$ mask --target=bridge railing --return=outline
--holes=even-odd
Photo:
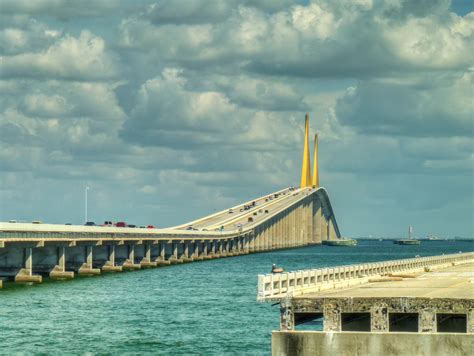
[[[290,292],[293,296],[301,295],[307,292],[313,292],[327,289],[342,288],[357,284],[366,283],[370,278],[390,275],[391,274],[424,271],[429,269],[449,266],[455,264],[465,263],[474,261],[474,252],[425,257],[377,262],[353,265],[304,270],[299,271],[262,275],[258,275],[258,291],[257,300],[260,301],[282,299]]]

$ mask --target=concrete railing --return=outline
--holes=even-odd
[[[258,291],[257,300],[260,301],[282,299],[290,292],[293,296],[303,294],[306,292],[311,292],[329,289],[341,288],[368,282],[371,277],[386,276],[392,274],[423,271],[434,268],[438,268],[446,266],[474,261],[474,252],[463,253],[426,257],[386,261],[353,265],[332,267],[263,275],[258,275]]]

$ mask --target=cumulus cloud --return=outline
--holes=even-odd
[[[336,110],[338,118],[342,124],[352,126],[359,132],[375,134],[411,136],[473,136],[472,123],[474,108],[472,97],[473,74],[469,72],[449,84],[447,83],[439,87],[421,87],[410,85],[402,85],[390,83],[362,82],[356,87],[350,87],[337,103]]]
[[[431,6],[424,7],[413,5],[406,1],[375,3],[369,1],[347,2],[320,1],[305,5],[295,5],[270,14],[264,12],[258,8],[244,5],[227,10],[231,3],[210,10],[213,16],[219,17],[219,21],[199,21],[195,23],[179,22],[176,2],[162,2],[152,9],[159,14],[175,14],[174,21],[155,21],[148,16],[133,17],[123,22],[121,29],[121,40],[124,47],[139,49],[152,48],[164,59],[174,61],[188,67],[204,67],[212,63],[230,63],[243,69],[269,74],[321,77],[349,76],[355,78],[362,78],[418,70],[464,70],[470,66],[469,54],[472,50],[472,34],[474,14],[461,17],[448,12],[445,1],[432,2]],[[193,12],[190,16],[194,19],[199,19],[195,11],[207,19],[206,5],[199,9],[193,1],[186,9]],[[229,12],[224,18],[220,10]],[[434,8],[432,12],[419,9]]]
[[[160,77],[154,78],[143,84],[137,97],[137,103],[132,112],[130,118],[125,124],[121,137],[141,145],[162,146],[178,149],[201,148],[207,148],[217,145],[221,146],[244,145],[253,147],[268,148],[274,146],[275,134],[279,134],[285,146],[295,144],[297,137],[288,130],[281,129],[283,125],[294,126],[295,121],[285,120],[285,116],[257,111],[238,106],[231,101],[225,93],[216,91],[204,91],[192,90],[186,87],[187,81],[177,69],[169,68],[164,70]]]
[[[33,19],[18,18],[2,21],[2,28],[0,31],[0,54],[5,55],[13,55],[25,52],[36,52],[53,44],[61,34],[60,31],[48,28],[46,25]]]
[[[113,78],[117,75],[117,65],[116,60],[112,54],[107,52],[104,40],[88,31],[82,31],[78,38],[67,35],[61,38],[44,51],[37,53],[27,52],[14,55],[6,56],[2,58],[2,74],[3,78],[51,78],[75,80],[101,80]]]
[[[75,212],[74,223],[82,220],[83,185],[91,185],[90,213],[98,219],[172,225],[298,182],[304,112],[308,110],[320,137],[320,163],[322,184],[329,189],[342,230],[354,235],[382,231],[397,232],[401,225],[411,224],[414,217],[423,228],[460,234],[469,233],[472,193],[472,62],[474,12],[460,16],[451,12],[449,1],[368,0],[342,1],[325,0],[155,1],[124,3],[113,0],[74,2],[60,0],[18,1],[2,1],[0,45],[2,79],[0,83],[0,198],[0,218],[30,218],[64,222],[71,219],[65,212]],[[60,208],[49,207],[53,195]],[[456,221],[445,222],[444,216],[456,216]],[[448,191],[439,192],[440,185],[449,186]],[[387,223],[386,214],[396,217]]]

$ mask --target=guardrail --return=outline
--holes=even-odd
[[[366,283],[370,277],[382,276],[391,274],[422,271],[433,268],[474,261],[474,252],[462,253],[445,255],[386,261],[371,263],[306,270],[273,274],[262,275],[258,275],[258,290],[257,301],[273,300],[285,298],[287,294],[297,295],[302,294],[306,291],[318,291],[326,289],[341,288],[356,284]]]

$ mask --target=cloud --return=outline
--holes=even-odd
[[[61,38],[48,48],[40,53],[35,53],[29,52],[3,57],[2,70],[2,78],[32,78],[39,79],[48,78],[85,81],[90,80],[106,80],[116,77],[117,73],[117,67],[116,58],[112,54],[107,52],[104,40],[94,35],[91,32],[83,30],[78,38],[67,35]]]
[[[349,88],[346,92],[337,102],[336,111],[339,121],[343,124],[353,127],[359,132],[373,134],[410,136],[415,137],[472,136],[472,117],[474,110],[474,104],[472,98],[473,74],[469,72],[450,83],[446,83],[441,86],[422,87],[392,83],[383,83],[367,81],[362,82],[356,87]]]
[[[369,1],[348,2],[340,1],[321,1],[303,5],[294,5],[269,14],[256,7],[242,5],[229,10],[230,3],[211,9],[207,13],[206,1],[201,9],[192,1],[183,13],[178,11],[179,2],[162,2],[151,9],[158,15],[173,14],[173,20],[154,21],[153,17],[131,17],[121,25],[121,44],[130,50],[149,49],[163,60],[171,61],[187,68],[205,68],[210,65],[237,67],[247,71],[271,75],[326,78],[331,77],[343,77],[362,78],[393,75],[410,71],[437,71],[442,70],[463,71],[471,66],[470,57],[474,24],[474,13],[461,17],[448,12],[446,1],[431,2],[432,13],[405,1],[376,3]],[[177,18],[182,15],[200,21],[188,22]]]
[[[28,19],[21,18],[19,19],[9,19],[2,22],[3,27],[0,31],[0,54],[5,55],[13,55],[25,52],[36,52],[53,44],[61,34],[61,31],[50,29],[44,24],[32,19]]]
[[[162,146],[177,149],[194,149],[209,148],[217,145],[230,147],[239,145],[256,149],[273,149],[275,135],[280,134],[285,146],[292,145],[298,140],[290,131],[282,130],[282,125],[294,126],[295,122],[284,119],[284,115],[251,110],[234,104],[224,92],[200,90],[187,88],[187,81],[177,69],[168,68],[164,70],[161,76],[147,81],[140,89],[136,104],[120,135],[125,139],[140,145]]]
[[[118,220],[169,226],[298,182],[300,169],[304,111],[310,111],[312,128],[319,130],[321,181],[329,190],[341,228],[349,235],[385,232],[395,233],[416,219],[418,231],[471,234],[473,149],[472,132],[472,54],[474,13],[461,16],[451,13],[448,1],[357,0],[351,1],[316,0],[142,1],[134,4],[114,1],[73,2],[60,0],[3,1],[0,30],[1,75],[0,86],[0,200],[0,218],[27,218],[61,222],[82,222],[83,186],[90,185],[90,214],[97,220]]]
[[[88,17],[105,16],[110,14],[110,12],[117,8],[120,4],[119,0],[82,0],[78,2],[65,0],[37,0],[33,1],[25,0],[2,0],[1,9],[3,14],[10,15],[18,14],[37,15],[43,15],[54,16],[62,20],[67,20],[76,17]]]

